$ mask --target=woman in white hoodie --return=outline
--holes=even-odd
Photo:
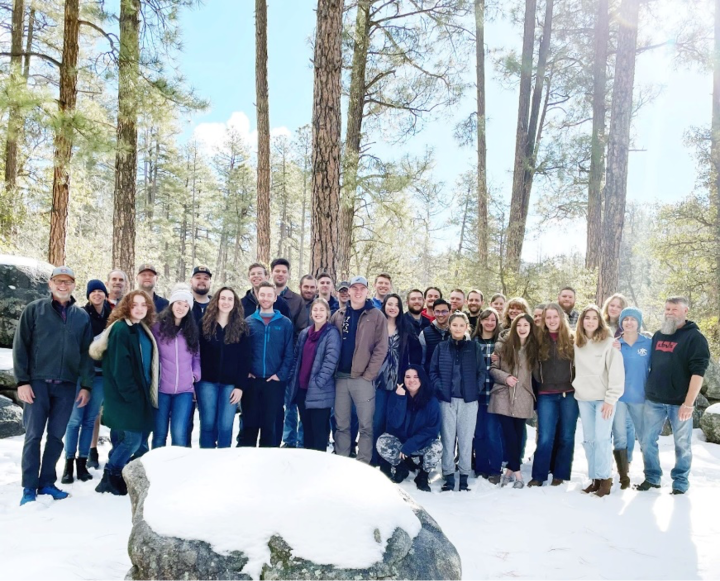
[[[589,475],[593,482],[584,491],[601,497],[610,493],[612,482],[612,426],[616,403],[624,390],[624,369],[622,356],[613,346],[614,340],[598,306],[590,304],[580,313],[575,340],[575,364],[576,374],[573,385],[578,403],[584,438],[583,444],[587,457]]]

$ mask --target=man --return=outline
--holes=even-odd
[[[392,283],[390,275],[386,273],[377,274],[375,281],[374,286],[375,293],[372,301],[376,308],[381,309],[384,300],[387,294],[389,294],[392,290]]]
[[[19,399],[24,402],[23,421],[26,430],[22,455],[22,478],[23,494],[20,505],[35,501],[37,493],[49,495],[55,500],[65,499],[69,494],[55,487],[57,476],[55,468],[63,449],[63,439],[75,402],[82,408],[89,402],[95,369],[87,351],[93,338],[90,319],[87,313],[76,305],[72,293],[75,287],[75,274],[69,267],[61,266],[53,269],[49,283],[51,297],[30,302],[22,313],[13,341],[13,366]],[[47,430],[45,449],[42,458],[40,453],[42,437]],[[81,386],[76,399],[76,391],[79,378]]]
[[[296,318],[295,325],[296,340],[301,331],[310,326],[311,322],[310,311],[312,303],[317,296],[317,281],[311,274],[305,274],[300,281],[300,295],[302,299],[302,307]]]
[[[350,433],[352,404],[355,404],[359,422],[359,438],[357,459],[368,464],[372,459],[373,437],[373,419],[375,407],[375,389],[374,382],[385,359],[388,349],[387,319],[368,297],[368,280],[361,276],[357,276],[350,280],[350,300],[348,304],[336,312],[330,321],[339,329],[342,338],[340,358],[336,374],[336,396],[334,412],[337,425],[335,437],[335,450],[338,455],[350,457],[351,441]]]
[[[453,312],[462,312],[463,308],[465,305],[465,292],[461,289],[455,289],[451,291],[449,300],[452,313]]]
[[[128,278],[125,272],[118,269],[113,269],[108,275],[106,286],[108,290],[108,301],[111,307],[114,308],[128,291]]]
[[[642,451],[643,455],[645,480],[635,488],[642,491],[660,487],[662,474],[659,456],[658,439],[666,420],[669,419],[672,429],[675,451],[675,466],[671,473],[672,481],[672,494],[683,494],[688,491],[692,456],[691,444],[695,401],[700,391],[710,358],[708,342],[694,322],[687,320],[688,300],[684,297],[671,297],[666,300],[664,318],[661,330],[655,333],[652,340],[650,371],[645,387],[646,401],[644,405]]]
[[[432,323],[422,331],[419,337],[423,353],[422,362],[424,367],[428,373],[433,353],[438,344],[443,341],[448,340],[450,336],[449,325],[449,319],[451,312],[450,304],[441,298],[434,301],[433,310],[435,317]]]
[[[425,291],[424,295],[425,301],[425,307],[422,312],[421,315],[425,318],[430,322],[434,321],[433,308],[434,302],[439,299],[442,299],[442,293],[439,288],[435,287],[428,287]]]
[[[472,329],[474,332],[479,316],[483,310],[484,298],[483,293],[477,289],[471,289],[467,295],[467,315]]]
[[[572,329],[575,330],[579,317],[579,313],[574,308],[576,301],[576,291],[571,286],[566,286],[561,289],[558,295],[558,303],[565,313],[568,319],[569,324]]]
[[[192,311],[195,321],[199,326],[203,315],[211,299],[210,291],[212,274],[208,267],[203,265],[194,266],[190,283],[191,289],[193,296],[193,304]]]
[[[289,319],[273,308],[277,297],[275,287],[272,283],[265,281],[259,284],[257,297],[260,308],[246,318],[250,332],[250,344],[251,354],[249,378],[243,393],[243,446],[255,447],[260,436],[259,447],[277,447],[280,442],[280,436],[277,432],[278,416],[282,418],[283,403],[293,360],[293,326]]]
[[[262,263],[257,262],[250,265],[248,272],[248,277],[251,287],[246,293],[241,300],[245,316],[247,317],[258,309],[257,293],[260,283],[268,281],[268,272],[266,268]],[[290,311],[286,301],[281,297],[277,297],[274,307],[284,316],[290,318]]]
[[[153,265],[147,263],[140,266],[136,278],[138,288],[144,291],[153,298],[156,315],[169,305],[169,301],[155,293],[155,289],[158,281],[158,273],[156,269]]]
[[[302,297],[298,294],[290,290],[287,285],[290,275],[290,262],[284,258],[276,258],[271,263],[271,272],[278,296],[283,298],[287,302],[290,312],[290,320],[294,323],[303,305]]]
[[[424,296],[421,290],[416,288],[409,291],[406,296],[406,301],[407,311],[404,315],[405,319],[416,336],[419,336],[422,330],[432,323],[426,318],[422,316],[422,312],[424,304]]]
[[[349,290],[350,285],[348,281],[341,281],[338,285],[337,289],[338,295],[338,302],[339,306],[338,309],[345,307],[348,303],[350,299]]]
[[[327,273],[322,273],[317,277],[318,292],[318,296],[327,301],[330,306],[332,316],[340,307],[338,299],[333,296],[334,284],[332,277]]]

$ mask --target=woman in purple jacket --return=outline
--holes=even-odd
[[[158,401],[158,407],[155,414],[152,448],[165,446],[169,430],[171,435],[172,446],[188,446],[188,428],[192,413],[194,392],[194,383],[201,380],[199,340],[199,332],[192,313],[193,297],[189,288],[185,285],[177,285],[171,294],[169,307],[163,310],[152,329],[157,342],[160,359],[160,377]]]

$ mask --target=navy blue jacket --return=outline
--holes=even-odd
[[[453,368],[455,357],[460,356],[462,382],[462,388],[463,400],[467,403],[478,401],[479,395],[483,389],[487,372],[482,349],[478,342],[465,340],[458,341],[452,339],[441,342],[434,351],[430,367],[430,379],[437,398],[442,401],[451,402],[452,398],[452,384]]]
[[[153,292],[153,301],[156,313],[157,315],[169,306],[169,300],[160,296]]]
[[[318,342],[312,366],[309,384],[305,401],[305,409],[328,409],[333,407],[335,398],[335,372],[340,358],[341,336],[335,325],[327,324]],[[295,404],[299,388],[299,376],[300,366],[303,349],[308,337],[310,326],[300,333],[295,350],[294,360],[291,374],[289,388],[291,395],[291,401]]]
[[[281,382],[288,382],[293,356],[293,323],[276,309],[270,322],[266,326],[258,310],[246,318],[250,331],[250,343],[252,356],[250,366],[250,371],[256,378],[268,378],[276,374]]]
[[[388,403],[386,420],[387,432],[396,437],[403,443],[401,452],[407,456],[415,455],[419,450],[427,447],[439,437],[441,422],[439,403],[435,397],[430,398],[429,402],[422,408],[413,407],[412,397],[408,395],[399,396],[396,392],[392,392]]]
[[[419,321],[414,318],[410,312],[406,312],[403,316],[412,330],[415,335],[419,337],[419,336],[424,329],[432,324],[427,318],[421,316]]]

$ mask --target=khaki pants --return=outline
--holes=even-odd
[[[366,463],[370,463],[372,457],[373,439],[373,421],[375,406],[375,388],[373,383],[362,378],[337,378],[336,383],[336,396],[334,410],[337,427],[335,435],[335,450],[338,455],[349,457],[351,446],[350,429],[352,404],[355,403],[359,424],[359,438],[357,459]]]

